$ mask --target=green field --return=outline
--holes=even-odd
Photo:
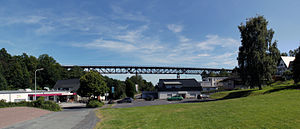
[[[231,94],[241,94],[244,92],[246,95],[241,98],[227,99],[216,101],[199,103],[185,104],[178,104],[164,105],[140,107],[116,109],[107,108],[98,110],[98,114],[101,119],[101,122],[97,124],[97,128],[127,129],[138,128],[151,128],[155,129],[159,128],[166,129],[166,128],[173,129],[181,128],[185,129],[189,128],[192,129],[201,128],[205,129],[210,128],[300,128],[300,92],[296,86],[282,86],[290,84],[283,84],[278,84],[274,87],[268,87],[261,91],[253,90],[249,93],[244,90],[234,92],[241,92],[239,93],[225,92],[226,95],[219,93],[214,97],[223,98]]]

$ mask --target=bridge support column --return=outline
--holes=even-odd
[[[177,79],[180,79],[180,74],[177,74]]]

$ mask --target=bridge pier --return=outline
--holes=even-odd
[[[177,79],[180,79],[180,74],[178,72],[177,76]]]

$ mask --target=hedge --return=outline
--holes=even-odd
[[[4,100],[0,100],[0,108],[11,107],[25,107],[23,106],[30,107],[34,107],[48,110],[53,111],[61,111],[61,107],[59,105],[52,101],[44,101],[44,98],[42,97],[41,96],[38,100],[30,102],[23,101],[19,102],[5,102]]]

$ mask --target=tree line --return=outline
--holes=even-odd
[[[34,89],[35,77],[35,70],[43,67],[43,71],[38,71],[36,75],[37,81],[37,89],[44,89],[44,87],[48,87],[52,89],[56,82],[56,81],[61,80],[77,78],[80,78],[87,74],[88,72],[77,66],[69,70],[62,68],[60,64],[52,57],[46,54],[43,54],[38,57],[27,55],[25,52],[21,55],[12,55],[7,52],[5,48],[0,49],[0,90],[13,90],[31,88],[29,89]],[[104,80],[107,90],[105,89],[103,90],[111,93],[111,87],[115,87],[115,93],[108,96],[116,99],[124,97],[130,95],[126,93],[126,87],[135,87],[135,83],[139,85],[139,91],[154,90],[154,86],[151,82],[147,82],[141,75],[131,77],[126,79],[126,81],[122,81],[115,79],[110,78],[106,76],[103,76],[98,73],[101,77],[97,79]]]

